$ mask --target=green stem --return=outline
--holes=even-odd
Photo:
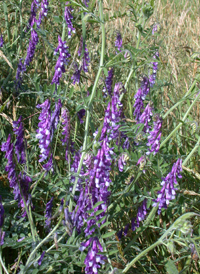
[[[6,274],[10,274],[9,273],[4,264],[3,260],[1,256],[1,253],[0,256],[0,261],[1,265],[3,268]]]
[[[50,233],[39,243],[31,253],[26,263],[24,270],[23,269],[22,274],[25,273],[27,272],[23,272],[29,267],[30,267],[32,258],[40,247],[44,244],[57,229],[59,226],[62,220],[63,216],[63,214],[61,214],[60,219],[58,223]]]
[[[22,0],[20,0],[19,8],[20,16],[20,46],[18,50],[18,54],[19,54],[21,49],[22,49],[22,38],[23,28],[23,24],[22,9]]]
[[[192,150],[183,162],[182,165],[185,166],[188,161],[196,151],[197,150],[198,150],[200,143],[200,136],[196,144]]]
[[[131,267],[141,258],[147,253],[159,245],[163,243],[160,241],[156,241],[156,242],[143,251],[134,258],[125,268],[122,272],[122,273],[126,273],[130,268]]]
[[[164,120],[168,115],[168,114],[172,112],[173,108],[174,109],[181,104],[192,91],[195,87],[197,82],[197,80],[194,80],[193,84],[192,85],[188,91],[186,93],[182,99],[183,100],[181,100],[178,102],[167,111],[163,117]]]
[[[41,175],[34,187],[31,193],[31,195],[32,197],[39,183],[42,179],[45,174],[46,171],[44,171]]]
[[[161,143],[160,148],[165,145],[165,144],[176,132],[182,125],[182,121],[181,123],[179,123],[175,129],[171,132],[165,140]],[[200,97],[200,93],[195,99],[188,109],[182,120],[184,122],[186,119],[189,113],[196,102],[199,98]]]
[[[81,170],[84,158],[86,152],[87,144],[87,140],[89,127],[90,113],[93,100],[96,94],[97,85],[103,68],[105,51],[105,29],[103,17],[103,5],[102,0],[99,0],[99,1],[100,21],[102,33],[102,37],[101,54],[100,63],[99,67],[95,80],[90,98],[87,109],[86,114],[85,132],[84,139],[83,147],[81,157],[78,168],[77,173],[72,192],[72,195],[76,194],[75,193],[76,187],[78,182],[78,178]],[[70,199],[69,210],[70,213],[72,210],[72,199]]]

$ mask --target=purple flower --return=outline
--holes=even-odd
[[[88,72],[88,68],[90,60],[89,55],[89,51],[88,51],[86,43],[83,43],[83,37],[81,37],[79,50],[78,51],[78,55],[81,56],[82,56],[82,68],[84,72]],[[82,55],[83,53],[83,57]]]
[[[73,84],[74,86],[77,82],[79,85],[80,79],[81,68],[78,68],[78,64],[76,63],[75,62],[74,67],[75,71],[71,78],[73,80]]]
[[[42,263],[43,257],[44,259],[45,251],[43,251],[38,261],[38,263],[39,267]]]
[[[101,264],[105,264],[106,257],[104,255],[100,254],[97,253],[99,252],[103,252],[103,249],[97,237],[92,237],[94,238],[91,238],[87,241],[86,242],[81,244],[80,250],[82,251],[86,248],[89,247],[87,255],[84,262],[86,266],[85,269],[85,273],[92,274],[98,274],[98,268],[102,267],[101,266]]]
[[[149,77],[150,87],[154,87],[153,86],[155,83],[157,73],[158,67],[158,62],[151,62],[150,64],[152,67],[152,75],[151,73]],[[155,59],[157,59],[159,56],[159,52],[156,52],[153,57]]]
[[[37,22],[37,26],[39,27],[43,18],[47,16],[48,10],[48,6],[49,4],[47,0],[42,0],[41,5],[41,10],[39,14],[39,18]]]
[[[105,95],[106,98],[107,96],[107,91],[110,96],[112,95],[112,91],[113,75],[113,71],[114,71],[112,67],[108,72],[108,76],[106,78],[105,82],[105,86],[103,90],[103,91]]]
[[[121,52],[122,46],[122,38],[120,33],[118,30],[115,43],[115,47],[117,47],[118,51]]]
[[[125,227],[124,231],[124,235],[127,236],[129,227],[129,225],[128,223]]]
[[[104,138],[106,133],[107,133],[109,140],[109,141],[114,140],[116,140],[119,136],[119,129],[120,125],[119,124],[121,120],[122,110],[122,104],[120,100],[120,96],[125,90],[123,84],[120,82],[115,84],[113,95],[111,101],[110,103],[109,101],[105,114],[104,123],[101,134],[100,140],[101,142]]]
[[[139,227],[140,222],[144,220],[147,213],[147,207],[146,209],[147,204],[147,200],[145,199],[142,204],[138,209],[137,217],[132,219],[131,226],[131,227],[134,232],[136,228]]]
[[[8,161],[7,164],[5,168],[6,172],[8,172],[8,178],[10,183],[10,187],[13,188],[16,186],[17,182],[17,178],[15,168],[15,164],[13,158],[14,149],[13,148],[13,144],[11,142],[11,135],[9,134],[7,141],[4,143],[2,143],[1,150],[6,152],[5,156]]]
[[[138,123],[143,124],[144,124],[144,126],[143,130],[146,134],[147,131],[148,133],[150,128],[149,123],[151,120],[152,114],[153,116],[151,104],[150,102],[146,107],[143,113],[139,116],[139,120]]]
[[[40,123],[39,121],[38,127],[39,127],[36,131],[37,133],[36,138],[39,139],[40,155],[39,163],[47,159],[49,155],[50,151],[51,132],[51,117],[50,102],[48,99],[43,103],[42,104],[35,106],[38,108],[42,108],[42,110],[39,117]]]
[[[1,201],[2,199],[0,194],[0,228],[2,228],[4,221],[4,212],[5,212],[2,204]]]
[[[73,10],[71,6],[69,6],[69,2],[66,2],[66,5],[64,15],[68,29],[68,38],[71,38],[71,34],[72,32],[75,33],[75,28],[73,26],[72,21],[73,17],[71,13]]]
[[[26,68],[22,62],[23,59],[20,59],[17,70],[15,84],[16,82],[16,87],[17,89],[21,88],[22,78],[23,74],[26,70]]]
[[[141,82],[141,86],[138,90],[135,96],[134,95],[135,100],[134,109],[135,107],[134,114],[135,118],[138,122],[141,114],[141,110],[145,107],[142,105],[144,105],[143,101],[145,100],[146,96],[149,92],[150,88],[149,81],[148,77],[143,77],[142,84]]]
[[[153,126],[154,124],[153,130],[149,132],[147,147],[148,146],[150,147],[148,152],[146,154],[148,155],[153,152],[154,156],[159,150],[160,146],[161,133],[162,121],[159,115],[157,113],[154,118]]]
[[[55,49],[54,54],[56,54],[59,50],[59,55],[55,68],[55,73],[52,80],[51,84],[55,83],[57,87],[57,85],[59,85],[60,78],[62,77],[62,73],[66,72],[65,71],[65,64],[68,64],[69,61],[68,60],[70,57],[70,55],[68,51],[68,48],[65,41],[62,41],[61,37],[59,35],[58,37],[58,47]]]
[[[29,42],[29,45],[27,50],[27,54],[25,59],[24,64],[25,67],[29,66],[29,65],[31,62],[34,56],[35,51],[36,47],[37,44],[39,40],[37,32],[33,29],[31,31],[31,38]]]
[[[52,153],[46,164],[43,165],[44,170],[53,172],[54,171],[53,166],[53,156]]]
[[[81,109],[81,110],[77,112],[77,114],[81,124],[83,124],[84,120],[83,122],[83,117],[84,117],[86,112],[85,109]]]
[[[47,204],[46,204],[45,219],[46,217],[45,224],[46,222],[45,227],[45,229],[46,227],[48,231],[50,229],[51,221],[52,214],[53,200],[53,196]]]
[[[84,3],[87,8],[88,6],[88,4],[90,0],[82,0],[83,4]]]
[[[0,47],[3,47],[4,42],[2,34],[1,33],[0,40]]]
[[[5,232],[1,230],[3,229],[0,228],[0,245],[1,247],[4,243]]]
[[[25,145],[24,144],[24,133],[22,121],[22,116],[20,116],[18,120],[19,121],[13,121],[13,130],[16,136],[15,150],[17,155],[17,159],[19,163],[23,164],[26,163]]]
[[[30,197],[29,196],[29,187],[32,181],[32,179],[28,176],[23,173],[20,172],[18,177],[18,181],[20,185],[20,190],[16,187],[13,192],[15,195],[15,200],[18,200],[18,206],[22,205],[21,206],[22,209],[25,210],[25,207],[23,199],[24,198],[25,201],[27,205],[28,205]],[[23,194],[23,198],[22,197]]]
[[[33,0],[33,1],[31,5],[31,14],[28,22],[28,26],[27,29],[31,28],[37,20],[36,19],[36,14],[39,7],[39,0]]]
[[[56,129],[57,129],[57,124],[58,126],[60,112],[62,105],[60,98],[56,104],[55,102],[55,111],[52,113],[51,118],[51,142],[53,138],[53,135]]]
[[[152,30],[152,32],[153,36],[156,31],[157,33],[157,28],[158,30],[157,25],[158,24],[154,24]]]
[[[154,207],[158,205],[158,214],[160,214],[162,208],[164,208],[166,209],[168,205],[171,200],[175,199],[176,192],[177,188],[174,186],[178,184],[176,177],[181,178],[182,178],[181,174],[180,174],[182,170],[182,160],[180,159],[178,159],[176,163],[175,162],[170,173],[164,178],[161,179],[163,179],[161,183],[162,188],[159,192],[158,190],[158,196],[153,205]]]
[[[126,165],[126,161],[130,158],[129,157],[127,153],[123,153],[120,157],[118,161],[118,167],[120,172],[123,172],[124,166]]]

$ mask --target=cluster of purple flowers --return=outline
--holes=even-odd
[[[158,67],[158,62],[151,62],[150,64],[152,67],[152,75],[151,73],[149,77],[150,87],[153,87],[155,83],[157,73]],[[159,52],[155,52],[154,56],[152,57],[156,60],[159,56]]]
[[[48,12],[48,8],[49,2],[46,0],[42,0],[41,5],[41,9],[39,15],[39,17],[37,21],[37,26],[39,27],[44,17],[46,17]]]
[[[71,78],[73,80],[73,84],[74,86],[77,82],[79,85],[80,79],[81,67],[79,68],[77,63],[74,63],[74,69],[75,71]]]
[[[71,38],[72,32],[75,33],[75,28],[73,26],[72,21],[73,17],[71,13],[73,10],[71,6],[70,7],[69,2],[66,2],[66,5],[64,15],[66,22],[66,23],[68,27],[68,38]]]
[[[17,137],[16,139],[15,146],[11,143],[11,134],[9,134],[7,141],[4,143],[2,143],[1,150],[6,152],[5,158],[6,157],[8,161],[6,166],[5,169],[8,173],[8,178],[10,183],[10,187],[13,188],[14,197],[18,202],[19,207],[21,205],[22,209],[24,210],[25,205],[24,204],[23,197],[24,199],[27,204],[30,200],[28,194],[29,190],[29,186],[31,182],[32,181],[30,177],[21,172],[17,175],[16,171],[16,167],[14,159],[14,152],[16,153],[18,162],[22,164],[26,163],[25,149],[24,140],[24,133],[23,126],[21,121],[23,117],[20,117],[17,122],[13,122],[13,130]],[[15,152],[14,150],[15,147]]]
[[[114,71],[112,67],[108,72],[108,76],[106,78],[105,83],[105,87],[103,88],[104,96],[104,97],[108,97],[107,96],[108,93],[111,97],[112,95],[112,91],[113,75],[113,71]]]
[[[142,114],[139,117],[139,121],[137,121],[141,124],[145,124],[144,125],[143,131],[146,133],[149,132],[150,127],[149,122],[151,121],[151,117],[153,116],[151,103],[148,103],[146,107]]]
[[[58,101],[55,105],[55,110],[52,114],[51,112],[50,105],[50,101],[46,98],[45,102],[36,106],[37,108],[41,108],[42,110],[39,116],[40,121],[38,125],[38,129],[35,131],[37,132],[36,137],[39,141],[40,153],[40,157],[39,162],[43,162],[44,161],[49,157],[49,158],[48,162],[42,167],[47,171],[52,170],[53,168],[53,158],[52,153],[50,156],[50,144],[53,138],[54,131],[56,130],[58,124],[60,111],[62,105],[60,99]]]
[[[145,154],[149,155],[151,153],[155,154],[154,155],[159,151],[160,145],[161,134],[162,120],[158,113],[154,117],[153,128],[149,133],[148,139],[147,146],[149,146],[149,151]]]
[[[92,237],[84,243],[81,244],[80,250],[82,251],[88,247],[89,247],[87,255],[84,262],[86,266],[85,271],[85,273],[92,274],[98,274],[98,268],[100,268],[102,264],[105,264],[106,257],[104,255],[100,254],[97,253],[102,252],[103,252],[103,248],[99,241],[100,240],[96,237]]]
[[[82,63],[81,70],[82,68],[84,72],[88,72],[88,68],[90,60],[89,55],[89,51],[88,51],[86,43],[83,43],[83,37],[81,37],[80,44],[80,46],[78,52],[79,57],[82,56]],[[83,57],[82,55],[83,53]]]
[[[46,222],[45,227],[48,231],[50,230],[51,220],[52,214],[53,200],[53,196],[47,204],[46,205],[46,206],[45,219],[46,217],[45,224]]]
[[[47,0],[42,0],[41,5],[41,9],[38,20],[36,19],[37,11],[40,5],[38,0],[33,0],[32,4],[31,5],[31,14],[28,22],[28,26],[27,29],[31,28],[31,36],[27,50],[27,54],[23,65],[22,60],[23,59],[20,59],[17,70],[16,75],[16,81],[15,79],[16,87],[17,89],[21,88],[22,78],[23,75],[26,70],[27,66],[29,66],[34,56],[36,47],[38,43],[39,39],[37,32],[33,27],[34,23],[36,22],[38,29],[43,19],[46,15],[47,17],[48,6],[49,4]]]
[[[117,47],[118,51],[121,52],[122,46],[122,38],[120,33],[118,30],[115,43],[115,47]]]
[[[2,34],[1,33],[0,40],[0,47],[3,47],[4,42]]]
[[[137,217],[132,219],[131,223],[131,227],[132,231],[135,231],[138,226],[139,228],[140,222],[144,220],[147,213],[147,200],[145,199],[140,207],[138,208]],[[130,224],[127,224],[124,229],[122,228],[117,234],[117,235],[119,239],[120,240],[121,240],[123,232],[124,232],[125,237],[126,236],[128,232],[128,230],[130,226]]]
[[[112,140],[117,140],[118,143],[117,137],[118,139],[119,135],[119,129],[120,125],[119,123],[121,119],[122,113],[122,104],[120,100],[120,95],[125,92],[125,89],[122,83],[120,82],[115,84],[113,95],[111,99],[111,102],[109,102],[107,108],[105,112],[104,124],[102,130],[100,140],[101,141],[104,139],[105,135],[106,133],[110,142]]]
[[[120,172],[123,172],[124,166],[126,165],[126,161],[130,158],[129,157],[127,153],[123,153],[119,158],[118,163],[118,167]]]
[[[65,41],[62,41],[61,37],[59,35],[58,37],[58,47],[55,49],[54,54],[55,56],[59,51],[59,55],[55,68],[55,73],[53,77],[52,82],[51,84],[55,83],[57,87],[58,84],[59,86],[59,81],[62,76],[62,72],[63,74],[65,71],[65,65],[68,64],[70,56],[69,52],[68,51],[68,46],[67,46]]]
[[[168,205],[171,200],[175,199],[176,192],[177,188],[174,186],[178,184],[176,177],[181,178],[182,178],[181,174],[180,174],[182,170],[182,161],[183,160],[179,159],[174,164],[170,173],[164,178],[163,179],[161,183],[162,188],[159,192],[158,190],[158,196],[153,205],[154,207],[158,205],[158,214],[160,214],[162,208],[164,208],[166,209]]]
[[[141,86],[138,90],[134,97],[135,98],[135,102],[134,106],[135,110],[134,111],[134,115],[136,120],[139,121],[139,119],[141,115],[141,111],[144,107],[144,101],[146,97],[150,90],[150,85],[148,77],[143,77],[142,84],[141,82]]]

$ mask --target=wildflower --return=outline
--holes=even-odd
[[[153,205],[154,207],[158,205],[158,214],[160,214],[162,208],[164,208],[166,209],[168,205],[171,200],[175,199],[176,192],[177,188],[174,186],[178,184],[176,177],[181,178],[182,178],[181,174],[180,174],[182,170],[182,160],[180,159],[178,159],[176,163],[174,163],[171,171],[165,178],[161,178],[163,179],[161,183],[162,188],[159,192],[158,190],[158,196]]]
[[[157,33],[158,28],[157,24],[154,24],[152,30],[152,32],[153,36],[156,31]]]
[[[80,44],[78,52],[79,57],[80,56],[82,56],[82,68],[84,72],[88,72],[88,68],[90,60],[89,55],[89,51],[88,51],[86,43],[83,43],[83,37],[81,37]],[[82,55],[83,52],[83,57]]]
[[[149,132],[147,147],[148,146],[150,147],[148,152],[146,154],[148,155],[153,152],[154,156],[159,150],[160,146],[161,133],[162,121],[159,115],[155,115],[153,125],[154,125],[153,130]]]
[[[31,5],[31,14],[28,22],[28,26],[27,29],[31,28],[37,20],[36,19],[36,14],[39,7],[39,0],[33,0],[33,1]]]
[[[59,81],[62,76],[62,72],[63,74],[65,71],[65,67],[64,65],[68,63],[68,59],[70,58],[70,55],[68,51],[68,48],[65,41],[62,41],[61,37],[59,35],[58,37],[58,47],[55,49],[54,54],[56,54],[59,50],[59,55],[55,68],[55,73],[53,77],[52,82],[51,84],[56,83],[54,84],[59,85]]]
[[[123,153],[120,157],[118,161],[118,167],[120,172],[123,172],[124,166],[126,165],[126,161],[129,159],[129,155],[128,157],[127,153]]]
[[[153,86],[155,83],[157,73],[158,67],[158,62],[151,62],[150,64],[152,67],[152,73],[149,77],[150,87],[154,87]],[[157,59],[159,56],[159,52],[156,52],[153,57],[155,59]]]
[[[22,117],[20,116],[18,120],[19,121],[13,121],[13,130],[16,136],[15,150],[17,155],[17,159],[19,163],[24,164],[26,161],[25,149],[24,140],[24,133],[22,121]]]
[[[24,211],[25,209],[24,201],[25,200],[26,204],[28,203],[30,198],[29,195],[29,187],[32,181],[32,179],[28,176],[23,173],[20,172],[18,176],[18,184],[20,185],[20,189],[16,188],[15,188],[13,192],[15,195],[15,200],[18,200],[18,206],[22,205],[21,206],[21,207]],[[23,195],[23,198],[22,197]],[[24,200],[23,199],[24,198]]]
[[[142,204],[138,209],[137,217],[132,219],[131,226],[131,227],[134,232],[136,228],[139,227],[140,222],[144,220],[147,213],[147,207],[146,209],[147,204],[147,200],[145,199]]]
[[[25,59],[24,64],[25,67],[29,66],[29,65],[31,62],[34,56],[35,51],[36,47],[37,44],[39,40],[37,32],[33,29],[31,31],[31,38],[29,42],[29,45],[27,50],[27,54]]]
[[[71,13],[73,10],[71,6],[69,6],[69,2],[66,2],[66,5],[64,15],[68,29],[68,38],[71,38],[71,34],[72,32],[75,33],[75,28],[73,26],[72,21],[73,17]]]
[[[115,45],[117,48],[119,52],[121,52],[122,46],[122,38],[120,33],[118,30],[116,38]]]
[[[85,121],[83,121],[83,117],[84,117],[86,112],[85,109],[81,109],[81,110],[77,112],[77,114],[81,124]]]
[[[80,78],[81,68],[78,68],[78,66],[76,62],[74,65],[74,69],[75,71],[71,78],[73,81],[73,85],[77,84],[75,83],[79,84],[80,80]]]
[[[43,18],[47,16],[48,10],[48,6],[49,4],[47,0],[42,0],[41,5],[41,10],[39,14],[39,18],[37,22],[37,26],[39,27]]]
[[[101,264],[105,264],[106,257],[104,255],[100,254],[97,253],[99,252],[103,252],[103,248],[100,243],[97,237],[93,237],[86,241],[86,242],[81,244],[81,246],[80,250],[82,251],[86,248],[89,247],[87,255],[84,262],[86,266],[85,269],[85,273],[91,274],[90,273],[98,274],[98,268],[102,267],[101,266]]]
[[[23,59],[19,59],[21,60],[19,61],[17,70],[15,84],[16,82],[16,87],[17,89],[21,88],[22,78],[24,71],[26,71],[26,68],[22,62]]]
[[[40,122],[39,122],[38,126],[39,128],[35,131],[37,132],[36,137],[39,141],[40,153],[40,157],[39,162],[41,162],[47,159],[49,155],[50,151],[51,132],[51,115],[50,106],[50,102],[48,99],[43,103],[41,104],[36,106],[37,108],[41,108],[42,110],[39,117]]]
[[[124,235],[127,236],[129,227],[129,225],[128,223],[125,227],[124,231]]]
[[[150,102],[146,107],[143,113],[140,115],[138,123],[139,122],[140,124],[144,124],[144,126],[143,130],[146,134],[147,131],[148,133],[150,128],[149,123],[151,120],[152,114],[153,116],[151,104]]]
[[[38,261],[38,263],[39,267],[42,263],[43,257],[44,259],[45,251],[43,251]]]
[[[13,144],[11,142],[11,135],[9,134],[7,141],[4,143],[2,143],[1,150],[6,152],[5,157],[6,157],[8,161],[6,166],[5,169],[7,173],[8,171],[8,178],[10,183],[10,187],[13,188],[16,186],[17,178],[15,168],[15,164],[13,158],[13,151],[14,153]]]
[[[45,224],[46,222],[45,227],[46,228],[49,230],[50,229],[51,221],[52,214],[53,200],[53,196],[47,204],[46,204],[45,219],[46,217]]]
[[[88,6],[88,4],[90,0],[82,0],[83,4],[84,3],[87,8]]]
[[[5,232],[1,230],[3,229],[0,228],[0,246],[2,246],[4,244]]]
[[[143,101],[144,101],[146,97],[149,92],[150,88],[149,83],[149,79],[147,77],[143,77],[142,84],[141,82],[141,86],[138,90],[135,96],[134,95],[135,100],[134,109],[135,107],[134,114],[134,115],[137,121],[139,121],[139,118],[141,114],[141,110],[145,107],[142,106],[144,105]]]
[[[103,90],[103,91],[105,95],[106,97],[107,95],[107,91],[110,96],[112,95],[112,91],[113,75],[113,68],[111,68],[108,72],[108,76],[106,78],[105,82],[105,86]]]
[[[0,40],[0,47],[3,47],[4,42],[2,34],[1,33]]]
[[[57,127],[59,120],[60,110],[62,106],[60,98],[57,103],[55,105],[55,111],[52,113],[51,118],[51,140],[52,142],[54,132],[57,128]]]
[[[52,153],[48,160],[46,164],[43,165],[44,170],[48,171],[52,171],[52,173],[54,169],[53,168],[53,156]]]

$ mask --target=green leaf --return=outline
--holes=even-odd
[[[169,260],[165,265],[166,270],[168,273],[169,274],[178,274],[179,273],[176,267],[177,266],[175,266],[173,261],[169,259]]]
[[[104,201],[100,201],[96,203],[93,207],[94,208],[98,207],[100,205],[106,203]]]
[[[104,239],[108,238],[112,236],[116,233],[116,231],[112,231],[107,233],[103,235],[102,236],[103,240]]]
[[[104,228],[104,227],[109,225],[110,223],[108,220],[107,222],[103,224],[100,226],[100,230]]]

